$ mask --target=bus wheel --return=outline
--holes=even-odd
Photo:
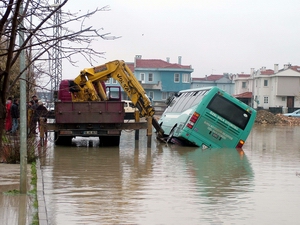
[[[172,137],[173,139],[173,133],[174,135],[175,129],[177,127],[173,127],[168,137],[166,142],[169,143],[171,143]]]
[[[171,141],[174,145],[175,144],[182,146],[184,145],[182,141],[179,139],[175,137],[174,138],[173,137]]]

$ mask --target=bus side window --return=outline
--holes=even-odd
[[[178,109],[183,102],[183,101],[185,98],[184,97],[186,93],[182,93],[178,98],[175,98],[175,102],[176,101],[174,105],[172,110],[170,111],[173,112],[178,112]]]
[[[195,102],[195,97],[197,93],[198,92],[192,92],[186,102],[183,108],[182,107],[182,111],[184,111],[192,107],[193,105],[194,100]]]
[[[186,105],[190,99],[192,95],[192,94],[191,92],[187,92],[184,94],[184,98],[183,96],[180,104],[179,104],[176,110],[176,112],[182,112],[186,109],[185,108]]]
[[[177,93],[172,96],[168,96],[170,97],[166,100],[166,104],[170,107],[172,107],[180,96],[183,94],[181,93]]]
[[[194,105],[200,103],[201,102],[203,97],[205,97],[203,95],[199,95],[197,96],[196,97],[194,103]]]
[[[171,104],[170,102],[169,107],[172,107],[175,103],[176,102],[176,98],[174,96],[171,100]]]

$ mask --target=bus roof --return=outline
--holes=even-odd
[[[218,88],[219,90],[219,88],[215,86],[211,86],[209,87],[205,87],[197,88],[182,90],[178,92],[180,93],[187,92],[200,91],[205,90],[209,90],[214,88]]]

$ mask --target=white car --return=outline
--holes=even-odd
[[[126,100],[122,100],[122,102],[124,102],[125,118],[126,119],[134,119],[134,112],[139,110],[133,105],[132,101]]]
[[[50,102],[47,104],[48,114],[48,118],[55,118],[55,106],[54,102]]]
[[[124,101],[124,105],[125,113],[133,113],[138,110],[133,104],[132,101],[126,100],[122,100],[123,103]]]
[[[300,117],[300,109],[299,109],[291,113],[282,114],[285,116],[292,117]]]

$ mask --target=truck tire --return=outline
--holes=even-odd
[[[72,143],[72,136],[58,136],[57,132],[55,132],[54,135],[55,145],[59,145],[70,146]]]
[[[103,136],[99,137],[100,139],[100,145],[101,147],[114,146],[119,146],[120,140],[120,136]]]

